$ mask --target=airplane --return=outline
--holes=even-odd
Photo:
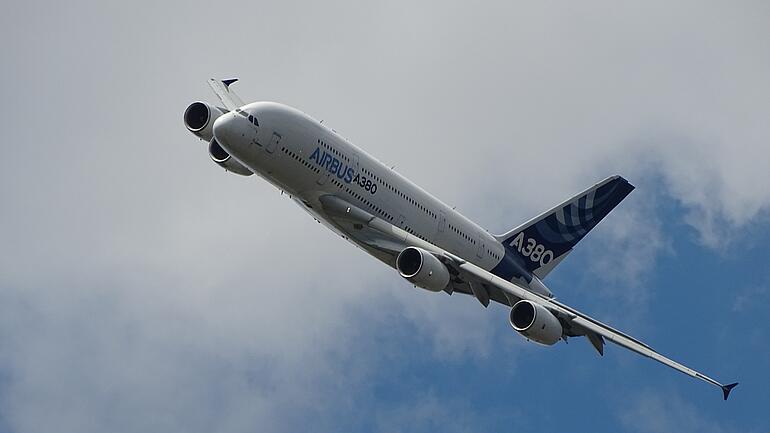
[[[211,79],[207,82],[224,107],[198,101],[190,104],[183,113],[185,128],[207,143],[211,159],[226,171],[245,176],[255,174],[289,195],[300,207],[337,234],[395,270],[412,285],[433,292],[460,293],[474,296],[485,308],[493,301],[510,307],[509,324],[527,340],[548,346],[571,337],[584,336],[602,357],[606,340],[720,388],[725,401],[737,383],[724,384],[662,355],[643,342],[558,301],[543,280],[573,249],[577,243],[635,188],[618,174],[605,179],[504,234],[493,235],[317,120],[297,109],[275,102],[244,103],[230,88],[238,79],[219,80]]]

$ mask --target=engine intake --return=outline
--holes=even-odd
[[[197,101],[189,105],[185,111],[183,117],[186,128],[195,135],[204,140],[209,141],[213,139],[213,124],[215,120],[225,112],[225,110],[212,106],[205,102]]]
[[[546,345],[553,345],[561,338],[563,329],[559,321],[549,310],[542,306],[533,302],[526,300],[521,300],[512,307],[510,315],[510,323],[514,330],[531,340]]]
[[[209,144],[209,153],[211,158],[214,162],[228,171],[245,176],[249,176],[253,174],[253,172],[245,166],[231,157],[231,155],[223,148],[219,144],[215,138],[212,138]]]
[[[450,278],[449,272],[445,265],[433,254],[420,248],[412,247],[408,247],[400,252],[396,260],[396,267],[400,275],[418,287],[434,292],[438,292],[444,289],[449,284]]]

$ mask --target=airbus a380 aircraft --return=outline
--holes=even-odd
[[[230,172],[246,176],[256,174],[291,196],[302,208],[339,235],[396,270],[413,285],[434,292],[471,294],[486,307],[491,300],[510,307],[510,325],[529,340],[545,345],[583,335],[602,356],[605,339],[650,358],[688,375],[720,387],[725,401],[736,383],[726,385],[666,357],[636,339],[557,301],[542,281],[572,250],[577,243],[635,188],[619,175],[608,178],[502,235],[494,236],[316,120],[296,109],[274,102],[257,102],[245,105],[229,88],[235,79],[222,81],[211,79],[209,84],[224,106],[220,107],[197,101],[188,106],[183,117],[187,130],[209,143],[209,152],[213,161]]]

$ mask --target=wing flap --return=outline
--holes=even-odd
[[[468,284],[473,294],[476,298],[485,308],[489,306],[490,300],[490,296],[484,285],[485,284],[472,282],[469,281]]]
[[[604,353],[604,346],[605,342],[601,335],[591,332],[587,332],[586,335],[587,338],[594,348],[595,348],[601,357]]]

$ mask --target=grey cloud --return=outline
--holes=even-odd
[[[374,334],[397,318],[406,322],[405,338],[424,338],[437,358],[484,360],[493,342],[515,345],[499,308],[486,313],[471,299],[419,294],[378,263],[328,233],[266,183],[226,175],[208,161],[204,147],[181,126],[181,112],[192,99],[212,99],[204,83],[209,76],[241,76],[237,89],[245,99],[280,100],[322,118],[349,138],[495,232],[502,231],[606,175],[620,172],[650,188],[661,178],[667,193],[692,211],[689,220],[708,246],[768,215],[768,105],[767,6],[760,1],[741,8],[699,2],[567,5],[511,3],[468,6],[461,3],[306,3],[290,2],[239,3],[237,13],[209,3],[24,2],[7,5],[0,19],[5,65],[2,73],[4,149],[9,156],[0,160],[1,225],[0,297],[0,411],[13,431],[190,431],[297,430],[309,417],[328,427],[339,417],[355,418],[354,399],[365,394],[382,352],[367,349]],[[615,266],[616,253],[643,232],[655,241],[627,260],[624,272],[641,276],[667,248],[646,191],[636,191],[625,208],[609,218],[591,236],[611,247],[596,252],[599,272]],[[649,293],[626,282],[621,296],[643,303]],[[329,408],[328,395],[342,395],[340,414]],[[458,325],[475,319],[476,327]]]

